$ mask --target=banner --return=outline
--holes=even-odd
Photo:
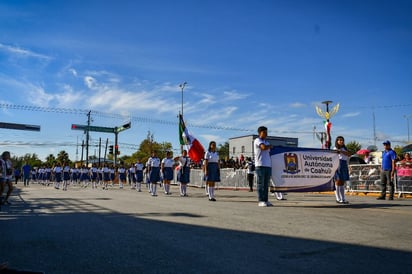
[[[339,166],[339,154],[332,150],[305,148],[275,147],[270,150],[272,165],[272,179],[276,187],[274,190],[278,192],[310,192],[331,191],[334,187],[333,178]]]

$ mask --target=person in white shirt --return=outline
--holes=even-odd
[[[173,171],[174,161],[171,155],[171,152],[169,151],[166,152],[166,157],[162,159],[161,166],[161,171],[163,175],[164,191],[166,195],[170,195],[171,194],[170,189],[170,184],[173,179],[174,174]]]
[[[157,154],[154,150],[151,157],[148,160],[147,164],[149,179],[150,183],[149,190],[152,196],[157,196],[157,184],[160,180],[160,166],[161,162],[159,158],[158,159]]]
[[[60,184],[62,181],[62,168],[60,164],[58,162],[55,167],[53,169],[54,176],[55,182],[55,188],[58,189],[60,188]]]
[[[261,125],[258,129],[258,137],[254,141],[254,152],[255,166],[257,178],[258,206],[265,207],[273,205],[268,201],[268,191],[272,170],[271,166],[270,150],[273,146],[266,140],[267,136],[267,128]]]
[[[180,183],[180,195],[183,197],[189,196],[187,194],[187,184],[190,183],[190,159],[187,155],[187,150],[183,150],[182,155],[182,156],[174,158],[176,159],[174,160],[179,162],[179,170],[177,175],[177,179]]]
[[[341,136],[336,137],[334,150],[339,154],[339,166],[336,172],[334,178],[336,191],[335,189],[336,202],[342,204],[348,204],[345,197],[345,190],[344,188],[345,182],[349,180],[349,175],[348,162],[350,155],[345,145],[344,138]]]
[[[205,154],[205,177],[208,190],[208,193],[209,201],[216,201],[214,192],[215,190],[215,183],[220,181],[219,153],[216,150],[216,142],[214,141],[209,142],[209,147]]]
[[[11,194],[13,190],[13,183],[12,181],[14,172],[12,163],[10,159],[11,158],[10,153],[9,151],[4,151],[1,156],[0,161],[0,202],[1,204],[10,205],[10,203],[8,199]],[[2,197],[4,189],[4,188],[7,183],[8,187],[8,190],[6,196],[3,201]]]
[[[137,184],[136,189],[138,192],[141,192],[141,187],[143,180],[144,176],[143,175],[144,164],[139,160],[141,159],[137,159],[137,161],[135,165],[136,176],[136,180]]]

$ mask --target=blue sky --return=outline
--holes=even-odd
[[[71,124],[87,124],[86,110],[92,110],[93,126],[115,127],[131,119],[132,128],[119,134],[120,151],[125,154],[132,154],[150,130],[157,142],[172,142],[174,149],[179,150],[177,115],[181,108],[181,91],[179,84],[188,81],[184,91],[184,115],[189,129],[206,148],[209,141],[214,140],[220,145],[230,138],[255,133],[258,126],[263,125],[269,127],[269,135],[299,137],[299,145],[303,147],[320,147],[320,142],[314,137],[313,130],[323,131],[323,119],[316,114],[315,107],[325,108],[321,101],[332,100],[332,107],[340,103],[340,109],[332,119],[332,138],[342,134],[347,141],[357,141],[364,147],[376,143],[380,148],[383,139],[391,139],[394,145],[404,146],[407,139],[407,117],[412,116],[412,2],[407,1],[176,1],[0,1],[0,122],[41,125],[41,132],[34,132],[0,129],[1,147],[17,155],[36,152],[43,160],[48,154],[66,150],[72,160],[80,157],[80,150],[76,155],[76,145],[84,140],[83,132],[71,130]],[[100,138],[114,142],[114,134],[91,132],[91,141],[95,143]],[[97,149],[91,148],[90,154],[94,154]]]

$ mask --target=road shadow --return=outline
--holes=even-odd
[[[1,233],[0,244],[1,248],[0,261],[8,261],[12,268],[42,271],[49,273],[334,273],[341,272],[370,273],[405,273],[412,268],[411,252],[341,243],[255,233],[238,230],[231,230],[197,225],[196,221],[207,216],[169,212],[170,216],[187,219],[191,224],[186,224],[154,220],[149,218],[159,216],[156,212],[137,214],[124,214],[112,211],[108,208],[90,203],[90,199],[54,199],[38,198],[29,203],[22,201],[6,208],[0,213]],[[46,207],[49,213],[41,213]],[[67,212],[61,208],[68,208]]]

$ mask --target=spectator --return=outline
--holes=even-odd
[[[251,158],[252,157],[247,157],[246,160],[247,178],[247,179],[249,186],[249,192],[253,192],[254,177],[255,169],[255,165]]]
[[[11,195],[13,188],[12,180],[13,178],[13,167],[12,163],[10,159],[10,152],[5,150],[2,154],[0,161],[0,166],[1,170],[0,175],[0,202],[1,204],[10,205],[10,203],[8,200],[10,195]],[[4,200],[2,198],[3,191],[6,184],[8,185],[8,190],[6,196]]]
[[[376,199],[380,200],[384,200],[386,199],[386,195],[387,185],[389,182],[389,200],[393,200],[394,194],[394,182],[395,165],[395,161],[397,157],[396,152],[392,150],[390,141],[386,140],[388,141],[383,142],[384,148],[386,149],[382,152],[381,181],[381,193],[379,197]]]

